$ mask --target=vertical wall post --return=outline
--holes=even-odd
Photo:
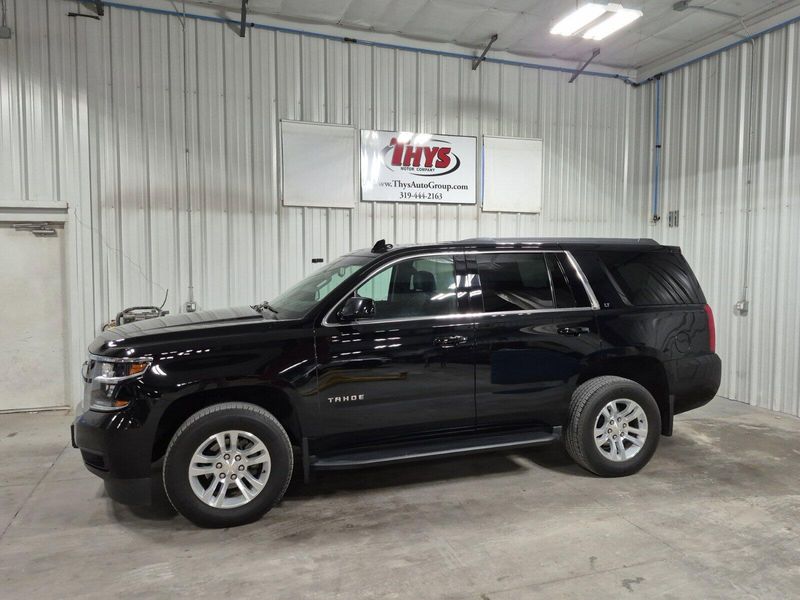
[[[662,107],[661,76],[660,74],[655,77],[656,82],[655,103],[655,141],[653,157],[653,171],[652,210],[651,219],[652,223],[657,223],[660,219],[660,197],[659,199],[660,185],[661,155],[661,117]]]

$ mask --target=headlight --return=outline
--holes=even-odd
[[[100,368],[100,373],[93,378],[94,382],[108,384],[115,384],[130,379],[142,376],[150,364],[149,360],[138,361],[112,362],[98,361]]]
[[[88,373],[87,382],[93,384],[98,384],[91,396],[90,408],[99,411],[112,411],[122,409],[129,405],[131,400],[117,397],[116,393],[120,383],[126,381],[142,377],[150,365],[151,359],[104,359],[100,357],[92,357],[87,366]]]

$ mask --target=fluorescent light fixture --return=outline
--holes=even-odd
[[[626,26],[640,18],[644,14],[640,10],[620,8],[613,12],[610,16],[586,31],[583,35],[583,39],[601,40]]]
[[[551,28],[550,33],[567,37],[576,35],[583,31],[582,38],[594,40],[601,40],[638,19],[643,15],[642,11],[635,9],[627,9],[616,3],[601,4],[592,2],[583,5],[559,21]]]
[[[550,33],[556,35],[567,36],[571,36],[604,14],[607,9],[605,5],[594,3],[587,3],[574,11],[559,21],[551,28]]]

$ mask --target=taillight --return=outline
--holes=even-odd
[[[709,344],[711,352],[715,352],[716,348],[716,335],[715,322],[713,312],[710,306],[707,303],[704,308],[706,313],[708,322],[709,338]]]

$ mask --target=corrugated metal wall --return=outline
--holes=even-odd
[[[640,205],[622,215],[623,200],[647,189],[625,178],[625,166],[637,173],[646,149],[626,147],[624,131],[635,128],[647,95],[613,81],[588,77],[570,86],[565,75],[494,64],[473,72],[468,61],[254,29],[243,41],[226,25],[187,19],[189,103],[184,104],[181,22],[177,18],[111,9],[109,17],[85,32],[86,41],[102,50],[90,58],[90,114],[100,114],[95,124],[99,165],[97,189],[101,223],[130,261],[119,254],[98,257],[110,284],[101,303],[110,308],[160,298],[160,287],[175,289],[177,299],[187,288],[188,223],[179,218],[191,200],[194,285],[198,303],[206,307],[248,302],[274,294],[311,269],[311,257],[330,258],[383,237],[396,243],[449,239],[478,235],[507,235],[549,233],[611,233],[640,226],[646,209]],[[277,131],[279,118],[350,124],[362,128],[417,130],[472,135],[484,133],[543,137],[547,142],[546,187],[547,211],[543,217],[483,214],[477,208],[422,204],[360,204],[356,210],[284,208],[279,201]],[[188,122],[189,187],[187,199],[183,167],[184,111]],[[159,261],[166,253],[174,260]]]
[[[168,309],[176,312],[188,297],[191,271],[196,301],[203,308],[250,302],[270,296],[311,269],[311,257],[329,258],[384,237],[396,243],[450,239],[479,235],[645,235],[682,246],[701,279],[717,315],[724,395],[779,411],[800,415],[800,268],[800,123],[800,25],[795,24],[663,77],[662,222],[649,226],[655,85],[632,88],[612,79],[584,77],[569,85],[564,74],[510,65],[484,64],[474,73],[468,61],[452,57],[350,44],[316,37],[254,29],[243,40],[226,24],[187,18],[185,40],[180,18],[112,8],[101,21],[67,18],[63,1],[11,0],[8,11],[15,39],[0,42],[0,205],[71,205],[68,224],[72,361],[78,363],[100,323],[127,305],[158,302],[169,287]],[[483,214],[478,207],[423,204],[360,204],[356,210],[284,208],[278,200],[278,121],[283,118],[351,124],[359,128],[402,129],[470,135],[490,134],[542,137],[545,144],[545,201],[543,215]],[[732,308],[747,286],[750,316],[734,316]],[[680,227],[668,228],[666,214],[680,208]]]
[[[729,51],[701,61],[667,75],[664,81],[664,120],[662,197],[664,217],[654,235],[661,241],[681,245],[697,273],[717,316],[718,350],[724,361],[722,395],[774,410],[800,415],[800,219],[800,24],[793,24]],[[748,316],[734,316],[733,305],[746,294],[750,302]],[[666,217],[668,210],[680,209],[680,226],[669,228]]]
[[[485,236],[554,235],[646,235],[651,161],[652,87],[633,88],[613,79],[584,76],[571,85],[566,74],[516,66],[485,63],[475,72],[465,59],[347,43],[311,36],[253,29],[241,40],[229,24],[187,18],[184,32],[181,18],[111,7],[101,20],[66,18],[67,6],[58,0],[10,0],[8,17],[15,32],[13,42],[0,42],[0,131],[12,160],[0,162],[0,188],[4,202],[69,202],[73,362],[78,363],[99,325],[125,306],[159,303],[169,288],[168,310],[177,311],[188,298],[191,277],[199,308],[254,302],[269,297],[310,271],[312,256],[328,259],[383,238],[398,243]],[[423,204],[360,203],[356,210],[282,207],[278,195],[278,123],[281,118],[351,124],[359,128],[398,129],[469,135],[492,134],[544,138],[544,214],[532,215],[482,213],[479,207]]]

